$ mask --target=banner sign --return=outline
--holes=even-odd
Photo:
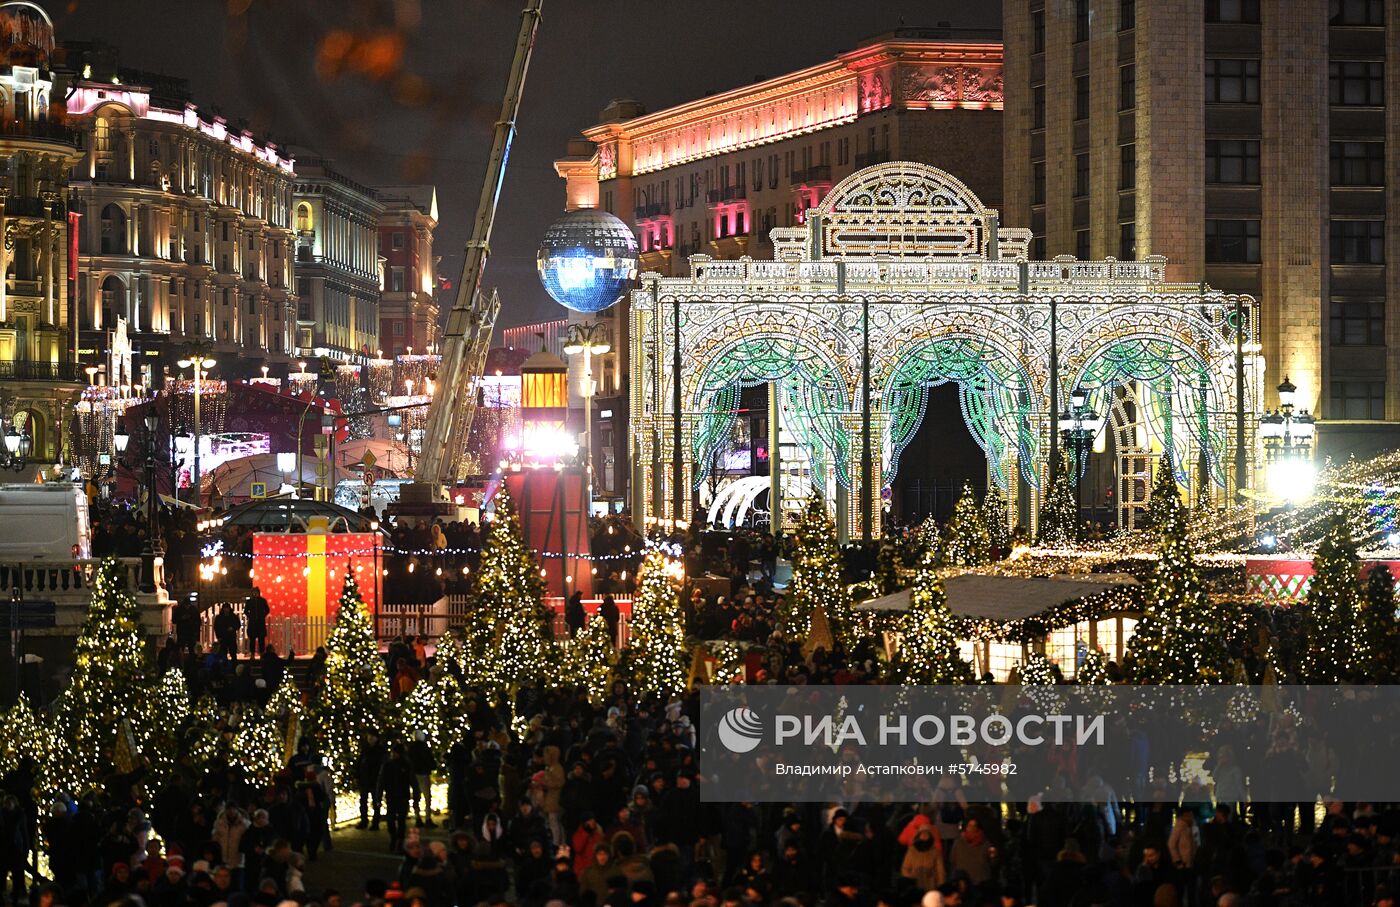
[[[702,799],[713,802],[929,801],[936,788],[982,802],[1041,800],[1076,803],[1106,798],[1168,803],[1200,801],[1313,803],[1320,797],[1348,801],[1400,801],[1400,686],[1008,686],[1004,685],[791,687],[745,685],[702,688],[700,706],[700,775]]]

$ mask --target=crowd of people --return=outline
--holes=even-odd
[[[641,696],[620,682],[602,703],[570,689],[519,692],[512,711],[529,719],[522,734],[485,693],[468,693],[460,740],[436,753],[421,732],[366,733],[350,791],[337,791],[311,735],[305,735],[272,785],[257,784],[227,758],[198,763],[190,750],[197,734],[179,732],[174,771],[157,783],[147,764],[110,775],[100,790],[37,801],[23,766],[0,780],[0,897],[41,907],[275,907],[285,904],[445,907],[1275,907],[1392,907],[1400,882],[1400,809],[1391,804],[1325,802],[1287,807],[1246,803],[1240,790],[1165,802],[1130,802],[1107,781],[1068,763],[1049,782],[1055,794],[1007,804],[983,802],[949,776],[924,802],[730,802],[701,795],[707,782],[697,752],[698,699],[694,693],[668,700]],[[795,685],[877,683],[875,640],[864,640],[854,651],[806,652],[774,632],[782,604],[765,542],[740,535],[700,553],[707,573],[730,582],[688,587],[680,597],[690,635],[751,642],[763,655],[752,681]],[[325,652],[291,674],[286,656],[265,643],[201,648],[197,639],[181,638],[177,633],[156,659],[160,669],[181,668],[192,696],[210,693],[234,715],[291,677],[309,701],[320,694]],[[397,639],[383,654],[395,696],[437,670],[430,639]],[[355,869],[332,878],[315,868],[336,845],[366,846],[349,825],[394,856],[393,870]],[[101,512],[93,543],[125,553],[145,527],[139,513]],[[470,528],[426,526],[394,531],[393,543],[412,551],[450,529],[468,549]],[[182,515],[172,514],[167,532],[180,532]],[[40,841],[48,863],[35,878]]]

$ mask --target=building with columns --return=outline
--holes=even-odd
[[[614,100],[554,164],[565,184],[565,210],[598,207],[616,215],[636,231],[640,252],[640,272],[674,276],[687,275],[692,254],[724,259],[773,257],[772,229],[800,225],[836,183],[856,170],[893,159],[931,164],[956,174],[992,208],[1001,201],[1002,51],[999,32],[957,29],[942,24],[934,28],[903,28],[863,41],[850,51],[803,69],[649,113],[639,101]],[[603,321],[610,329],[612,352],[594,359],[594,463],[619,467],[598,471],[618,478],[600,494],[621,496],[626,493],[629,430],[627,388],[629,306],[625,299],[598,316],[568,315],[571,321]],[[767,405],[760,387],[745,402],[755,432],[761,434]],[[581,361],[571,361],[570,388],[575,421],[582,421]]]
[[[433,233],[438,221],[437,191],[431,186],[382,186],[375,190],[383,206],[378,229],[379,253],[384,268],[380,304],[380,347],[390,357],[412,350],[421,353],[433,351],[438,343],[439,309],[437,294],[436,260],[433,250]]]
[[[379,252],[379,219],[385,208],[373,190],[352,180],[323,159],[303,157],[296,162],[294,226],[296,231],[295,286],[297,301],[297,323],[294,343],[296,354],[304,358],[327,356],[340,361],[357,361],[376,354],[380,346],[380,302],[382,262]]]
[[[0,3],[0,42],[5,49],[0,71],[0,213],[0,365],[0,433],[13,427],[31,437],[33,461],[54,462],[63,454],[68,413],[85,381],[72,352],[76,342],[70,308],[67,169],[79,158],[76,136],[62,118],[61,95],[52,72],[53,26],[46,13],[32,2]]]
[[[70,173],[78,252],[76,305],[80,334],[80,360],[106,370],[108,383],[159,387],[195,341],[209,344],[222,378],[253,377],[263,365],[284,370],[294,351],[296,315],[292,278],[295,237],[293,226],[293,162],[277,147],[196,108],[180,80],[127,73],[113,67],[113,54],[85,45],[66,46],[66,65],[74,74],[66,95],[69,122],[80,131],[82,156]],[[131,375],[111,374],[108,361],[119,324],[131,341]]]
[[[1400,2],[1385,0],[1003,0],[1006,69],[1004,218],[1033,227],[1033,260],[1068,254],[1081,259],[1167,257],[1170,279],[1205,280],[1213,287],[1258,298],[1267,407],[1278,406],[1274,388],[1287,377],[1297,388],[1298,405],[1319,416],[1317,454],[1365,456],[1400,444],[1400,231],[1400,169]]]

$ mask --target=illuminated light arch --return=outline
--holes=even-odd
[[[1253,482],[1255,408],[1262,395],[1263,362],[1257,355],[1255,305],[1249,297],[1227,296],[1198,283],[1167,283],[1165,259],[1027,261],[1030,231],[1007,227],[957,178],[924,164],[892,161],[843,178],[800,226],[773,229],[774,261],[715,260],[705,255],[690,256],[690,275],[673,279],[645,273],[631,299],[630,384],[634,464],[633,509],[640,518],[689,520],[711,457],[734,421],[734,393],[743,384],[781,379],[780,416],[810,454],[809,478],[835,507],[841,533],[879,533],[878,497],[898,467],[898,453],[922,415],[929,383],[959,381],[965,421],[989,458],[989,473],[1034,525],[1057,428],[1056,412],[1082,382],[1107,405],[1107,388],[1168,381],[1173,398],[1160,413],[1195,414],[1193,429],[1164,434],[1181,464],[1205,454],[1212,487],[1200,491],[1222,504]],[[1208,387],[1203,407],[1183,397],[1204,373]],[[1244,399],[1235,397],[1236,350],[1243,350]],[[1237,472],[1235,452],[1244,452],[1245,468]],[[1244,415],[1245,432],[1238,436],[1232,426]]]

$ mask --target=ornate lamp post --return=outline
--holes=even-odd
[[[563,351],[567,355],[583,354],[584,439],[584,461],[588,508],[591,513],[593,479],[591,431],[592,413],[592,400],[594,389],[591,367],[592,356],[607,354],[611,349],[606,324],[594,322],[569,324]]]
[[[200,459],[201,437],[201,406],[202,380],[206,371],[213,368],[216,364],[215,360],[209,357],[207,345],[197,344],[192,347],[190,357],[177,361],[180,368],[194,368],[194,442],[192,480],[196,505],[201,505],[201,478]]]
[[[144,420],[145,435],[144,439],[145,455],[144,483],[147,494],[147,533],[141,554],[142,566],[140,586],[142,592],[153,592],[155,588],[154,562],[156,554],[156,535],[158,531],[155,477],[157,455],[156,437],[159,427],[159,415],[152,411],[147,413]],[[114,436],[114,442],[120,457],[126,453],[130,439],[129,434],[121,427]]]
[[[1295,411],[1297,387],[1286,377],[1278,387],[1279,409],[1261,414],[1259,434],[1264,446],[1268,482],[1271,490],[1290,503],[1310,495],[1315,479],[1311,463],[1312,445],[1316,428],[1316,420],[1306,409]]]
[[[1076,491],[1076,510],[1082,510],[1082,487],[1089,454],[1094,440],[1102,429],[1106,420],[1087,404],[1087,392],[1080,386],[1071,391],[1070,406],[1062,411],[1058,418],[1058,428],[1066,446],[1074,455]]]

